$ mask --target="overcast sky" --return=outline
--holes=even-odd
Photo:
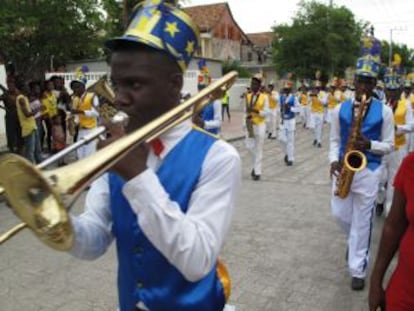
[[[334,4],[341,6],[345,6],[351,10],[357,18],[369,21],[374,25],[376,37],[383,40],[390,40],[391,28],[393,42],[407,44],[409,47],[414,49],[414,0],[332,0]],[[295,14],[299,0],[228,0],[233,15],[237,22],[246,33],[255,32],[269,31],[272,25],[282,23],[289,23],[291,19]],[[186,0],[187,5],[195,5],[216,3],[225,1],[215,0]],[[319,2],[329,4],[329,0],[319,0]]]

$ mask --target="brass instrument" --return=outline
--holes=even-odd
[[[246,128],[248,136],[248,138],[253,138],[255,137],[252,118],[252,113],[247,113],[245,121],[246,123]],[[246,112],[253,107],[252,103],[249,104],[248,99],[248,95],[250,94],[246,94]],[[251,100],[253,100],[253,93],[251,93]]]
[[[67,250],[71,248],[73,243],[73,228],[67,211],[72,205],[81,192],[96,178],[108,170],[132,149],[138,145],[152,140],[187,119],[191,118],[194,113],[190,110],[204,100],[207,96],[223,86],[230,87],[235,81],[237,77],[237,72],[233,71],[216,81],[188,100],[172,109],[151,122],[91,155],[70,165],[47,171],[42,171],[20,156],[9,154],[0,158],[0,184],[4,189],[5,196],[18,217],[24,222],[11,229],[0,237],[0,245],[25,227],[29,227],[39,239],[47,245],[57,250]]]
[[[360,171],[364,169],[367,164],[367,160],[365,154],[355,148],[355,143],[360,136],[361,138],[361,130],[363,119],[367,110],[368,106],[367,102],[366,95],[363,95],[356,116],[354,114],[354,119],[349,138],[348,139],[344,156],[341,170],[337,178],[336,185],[335,195],[343,199],[347,197],[350,191],[351,186],[353,179],[355,173]]]

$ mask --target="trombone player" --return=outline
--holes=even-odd
[[[119,311],[133,311],[142,310],[157,311],[174,310],[215,311],[223,309],[229,294],[229,280],[225,270],[217,259],[229,229],[235,200],[240,181],[240,159],[235,149],[228,144],[192,127],[191,121],[185,121],[160,136],[149,144],[135,147],[108,172],[93,183],[87,195],[84,213],[78,217],[72,216],[75,238],[70,254],[83,259],[94,259],[104,254],[112,241],[116,240],[119,265],[118,273]],[[108,141],[115,140],[124,134],[132,132],[180,104],[180,93],[183,83],[183,75],[199,43],[198,30],[186,14],[165,1],[147,1],[142,5],[138,6],[124,35],[106,43],[112,53],[111,62],[112,79],[117,107],[129,115],[129,123],[124,129],[114,128]]]
[[[356,92],[355,100],[347,100],[333,110],[332,117],[330,141],[330,151],[329,155],[331,166],[331,177],[333,177],[333,189],[331,203],[333,216],[347,237],[347,247],[346,258],[352,279],[351,284],[352,290],[362,290],[365,285],[365,280],[369,258],[370,241],[372,226],[372,218],[374,211],[374,206],[381,174],[380,168],[382,155],[392,152],[394,141],[394,122],[392,110],[373,96],[373,90],[376,84],[380,63],[380,42],[372,36],[364,38],[363,45],[363,54],[358,60],[356,68],[355,84]],[[343,166],[344,158],[347,152],[360,150],[366,158],[366,167],[361,166],[359,172],[348,174],[351,170],[346,168],[350,166]],[[348,176],[352,176],[344,183],[349,185],[348,194],[342,197],[338,193],[343,192],[338,181],[342,181]],[[355,128],[359,122],[361,128]],[[367,99],[363,100],[365,94]]]

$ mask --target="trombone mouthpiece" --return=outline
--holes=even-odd
[[[120,125],[124,126],[124,127],[128,125],[129,121],[129,117],[126,113],[122,111],[118,111],[110,120],[111,123],[115,125]]]

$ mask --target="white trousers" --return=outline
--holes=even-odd
[[[407,151],[408,152],[413,152],[414,150],[414,133],[411,133],[407,135],[408,142]]]
[[[325,117],[325,121],[330,124],[331,122],[332,117],[332,113],[334,109],[335,108],[326,108],[325,115],[326,115]]]
[[[274,109],[270,109],[270,113],[267,115],[266,120],[266,131],[271,134],[271,137],[275,138],[277,133],[276,131],[277,127],[277,108],[272,108]]]
[[[331,200],[332,213],[339,226],[343,230],[347,237],[348,245],[348,265],[350,273],[352,277],[365,278],[366,276],[369,259],[373,212],[381,174],[381,169],[379,168],[372,172],[367,168],[362,171],[354,175],[350,193],[344,200],[334,195],[336,188],[336,177],[333,181],[333,188]]]
[[[310,120],[311,116],[311,112],[310,107],[309,105],[305,106],[301,106],[301,113],[300,111],[301,120],[307,129],[308,128],[309,128],[311,123]]]
[[[322,113],[312,113],[311,116],[312,120],[312,124],[314,133],[314,140],[318,141],[317,142],[317,143],[321,143],[322,142],[323,126],[324,122]]]
[[[265,137],[266,128],[266,124],[264,123],[259,125],[253,125],[254,138],[250,138],[246,136],[246,148],[250,151],[252,158],[252,164],[255,174],[261,175],[262,171],[262,166],[263,148]]]
[[[97,144],[97,140],[94,140],[88,144],[84,145],[78,149],[77,150],[77,154],[78,160],[86,157],[96,152]],[[90,133],[95,130],[95,128],[93,129],[79,129],[78,138],[79,141],[81,139]]]
[[[377,199],[377,203],[385,205],[386,216],[390,210],[393,198],[393,191],[394,189],[393,184],[396,174],[401,163],[403,159],[406,155],[406,146],[402,146],[399,150],[396,150],[389,154],[383,156],[382,160],[381,171],[381,177]]]
[[[284,138],[279,141],[281,141],[284,152],[287,156],[289,161],[293,161],[295,160],[294,156],[295,146],[295,134],[296,122],[295,118],[293,118],[289,120],[283,120],[283,124],[280,127],[280,131],[279,136]]]

